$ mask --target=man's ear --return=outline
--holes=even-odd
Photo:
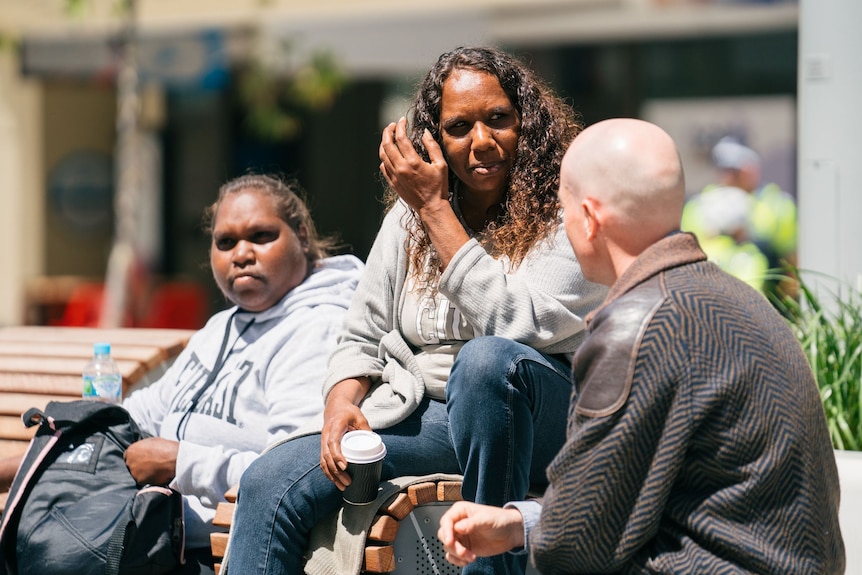
[[[599,213],[599,205],[594,198],[586,197],[581,201],[581,207],[583,211],[584,217],[583,221],[585,237],[591,241],[597,236],[600,225]]]

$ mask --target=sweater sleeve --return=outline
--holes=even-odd
[[[605,287],[586,281],[562,226],[560,224],[555,234],[536,245],[515,271],[507,272],[502,263],[489,255],[475,239],[470,241],[458,251],[441,277],[440,291],[455,303],[479,335],[494,335],[515,340],[547,353],[572,353],[582,339],[586,314],[601,303],[607,291]]]
[[[347,313],[337,346],[330,359],[324,386],[324,397],[334,385],[345,379],[362,376],[379,377],[385,366],[385,359],[380,356],[380,344],[386,334],[396,329],[395,302],[398,295],[396,290],[404,282],[399,280],[399,274],[406,275],[406,264],[402,263],[405,234],[399,222],[405,210],[397,206],[386,215],[367,259],[365,269]]]

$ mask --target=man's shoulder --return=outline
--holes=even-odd
[[[600,417],[615,412],[625,403],[631,389],[633,369],[632,364],[637,358],[637,350],[643,336],[654,315],[666,299],[661,276],[657,275],[632,288],[598,312],[592,321],[589,334],[576,353],[573,364],[574,379],[581,384],[577,408],[579,413],[593,417]]]

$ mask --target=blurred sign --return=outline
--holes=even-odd
[[[149,35],[138,38],[138,72],[141,83],[154,81],[170,87],[197,87],[211,89],[223,87],[228,80],[228,61],[223,33],[216,31],[205,31],[178,35]],[[26,37],[21,44],[21,61],[23,74],[30,75],[82,78],[93,78],[114,77],[117,68],[119,56],[117,37],[95,36],[85,37]]]
[[[62,219],[77,229],[90,232],[103,231],[110,225],[113,211],[113,179],[112,158],[107,154],[92,150],[78,150],[64,156],[50,172],[48,180],[49,203]]]

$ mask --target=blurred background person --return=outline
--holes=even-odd
[[[710,211],[724,209],[722,202],[733,203],[738,201],[728,189],[735,188],[741,189],[750,195],[746,227],[747,240],[753,242],[766,258],[768,269],[787,274],[796,265],[797,235],[797,211],[794,198],[773,182],[763,183],[761,157],[756,151],[729,135],[720,139],[712,149],[712,162],[716,169],[716,183],[708,186],[698,195],[688,201],[683,215],[682,230],[694,232],[702,243],[710,234],[710,220],[715,217]],[[768,295],[777,293],[779,282],[773,278],[763,277],[761,290]],[[714,194],[717,190],[721,193],[704,202],[704,196]],[[732,269],[723,268],[748,282],[746,277],[739,275]],[[786,292],[786,286],[782,284],[780,288]]]
[[[682,229],[695,233],[702,248],[710,260],[716,263],[720,268],[762,292],[770,265],[766,256],[751,239],[749,228],[749,220],[754,202],[750,194],[736,186],[715,186],[703,191],[687,202],[684,209]]]

